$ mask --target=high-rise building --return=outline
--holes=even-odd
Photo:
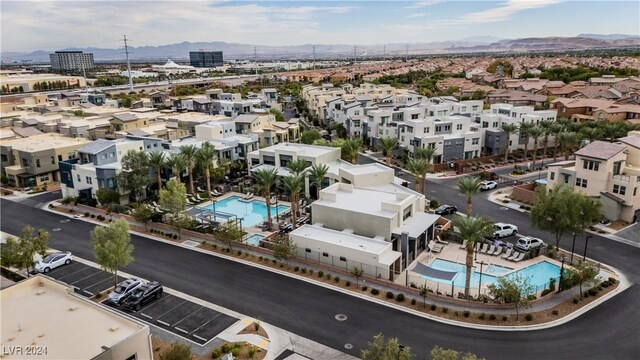
[[[190,65],[196,67],[215,67],[223,65],[223,51],[193,51],[188,54],[190,54]]]
[[[53,70],[61,70],[65,71],[74,70],[87,70],[95,67],[94,58],[92,53],[84,53],[81,51],[57,51],[50,55],[50,61]]]

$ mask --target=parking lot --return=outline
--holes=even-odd
[[[106,304],[106,296],[102,303],[139,320],[163,329],[199,344],[204,345],[225,329],[235,323],[238,319],[165,292],[159,300],[153,301],[142,307],[140,311],[135,312],[125,311],[114,305]],[[113,276],[105,271],[75,261],[70,264],[51,271],[46,275],[75,287],[76,293],[85,297],[90,297],[99,292],[103,292],[113,286]],[[118,283],[126,279],[118,276]]]

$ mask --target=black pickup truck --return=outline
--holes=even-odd
[[[143,305],[147,304],[155,299],[159,299],[162,295],[163,289],[161,285],[157,282],[151,281],[139,287],[133,291],[130,295],[126,297],[122,303],[122,307],[131,310],[139,311]]]

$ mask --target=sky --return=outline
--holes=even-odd
[[[410,43],[455,40],[477,37],[511,38],[555,36],[575,36],[581,33],[611,34],[616,33],[640,35],[640,1],[505,0],[499,1],[263,1],[92,1],[58,1],[0,0],[0,50],[5,51],[55,50],[72,47],[122,48],[122,35],[127,34],[131,46],[162,45],[182,42],[217,41],[261,45],[338,44],[355,44]]]

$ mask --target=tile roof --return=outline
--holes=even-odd
[[[599,159],[607,160],[614,156],[627,148],[623,145],[601,141],[594,141],[576,152],[575,153],[576,155]]]
[[[40,135],[44,133],[33,127],[26,127],[22,128],[18,127],[13,127],[12,129],[14,133],[23,138],[32,136],[36,135]]]
[[[629,145],[638,148],[640,148],[640,136],[631,135],[621,138],[619,138],[618,141]]]
[[[114,145],[115,143],[114,141],[102,139],[99,139],[77,149],[78,152],[92,154],[96,154]]]

